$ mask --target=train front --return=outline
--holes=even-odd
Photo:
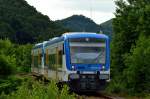
[[[106,35],[100,34],[88,33],[90,34],[85,34],[81,33],[83,34],[76,34],[70,35],[66,41],[66,53],[67,67],[70,71],[74,71],[73,72],[69,74],[68,78],[69,80],[69,84],[72,90],[77,91],[94,91],[103,90],[105,87],[107,81],[109,81],[110,77],[110,71],[109,46],[109,39]]]

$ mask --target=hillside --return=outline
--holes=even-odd
[[[99,25],[97,24],[89,18],[86,17],[81,15],[74,15],[65,19],[56,21],[57,23],[62,25],[66,28],[72,29],[70,30],[73,31],[78,31],[83,32],[81,31],[92,32],[99,32],[100,30],[104,32],[103,33],[111,36],[112,34],[112,19],[107,21],[108,22],[105,22]]]
[[[110,36],[112,36],[113,30],[112,25],[113,19],[111,19],[101,24],[100,25],[101,29],[103,32],[104,33]]]
[[[68,28],[72,30],[73,31],[83,31],[94,32],[92,31],[97,32],[98,32],[99,28],[99,26],[90,19],[84,16],[80,15],[74,15],[65,19],[56,21],[58,23],[62,24],[63,26]]]
[[[100,30],[104,31],[102,32],[111,36],[112,32],[112,24],[111,26],[112,21],[111,20],[104,23],[100,25],[98,25],[93,21],[91,19],[81,15],[74,15],[65,19],[57,21],[53,21],[49,19],[49,17],[44,15],[37,11],[34,7],[29,5],[25,0],[0,0],[0,39],[5,39],[7,38],[11,40],[12,42],[22,44],[38,42],[45,40],[46,40],[55,36],[60,36],[62,33],[70,31],[78,31],[83,32],[81,31],[94,32],[99,32]]]
[[[0,0],[0,38],[3,39],[9,38],[12,41],[16,43],[22,44],[29,43],[37,42],[48,39],[54,36],[57,36],[66,31],[68,31],[58,24],[55,24],[55,22],[51,21],[48,17],[43,15],[39,12],[37,12],[35,8],[31,6],[24,0]]]

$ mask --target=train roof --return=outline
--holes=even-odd
[[[43,44],[45,47],[45,45],[47,42],[48,41],[44,41],[44,42],[36,44],[35,45],[33,48],[33,49],[42,48],[43,48]]]
[[[40,48],[44,47],[43,46],[44,43],[44,46],[46,46],[59,42],[64,41],[64,39],[75,38],[89,37],[98,38],[103,38],[108,39],[109,37],[108,36],[104,34],[100,34],[89,32],[69,32],[62,35],[63,36],[53,38],[48,41],[45,41],[42,43],[36,44],[33,49]]]
[[[99,34],[91,32],[68,32],[70,33],[66,33],[61,36],[64,36],[66,38],[75,38],[80,37],[78,38],[82,37],[80,38],[85,37],[89,37],[100,38],[104,38],[108,39],[108,36],[104,34]]]

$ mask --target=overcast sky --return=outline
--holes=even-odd
[[[58,20],[63,19],[72,15],[76,14],[80,15],[81,14],[92,19],[93,20],[98,24],[99,24],[108,20],[114,17],[115,7],[115,5],[114,0],[26,0],[29,4],[33,6],[40,12],[45,15],[50,16],[48,17],[52,20]]]

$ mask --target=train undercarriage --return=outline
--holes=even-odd
[[[106,80],[103,80],[99,79],[99,76],[95,74],[91,75],[92,74],[80,74],[80,75],[79,79],[70,79],[70,81],[68,83],[71,90],[77,92],[94,92],[102,90],[104,90],[106,86]]]

